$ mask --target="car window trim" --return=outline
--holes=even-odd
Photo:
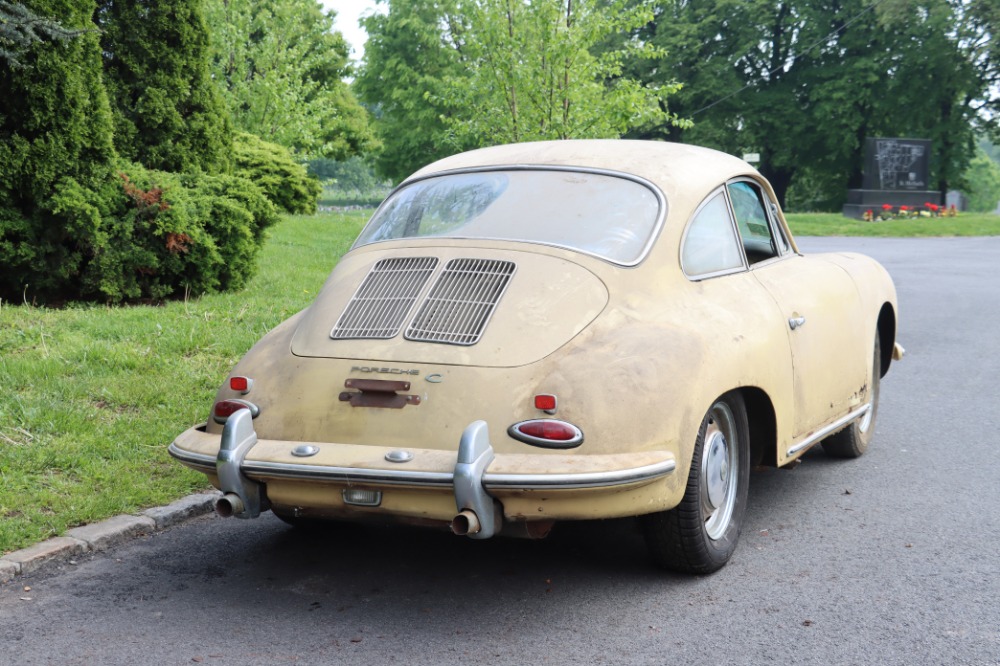
[[[766,195],[768,191],[761,189],[766,199],[768,216],[774,233],[782,239],[785,249],[778,253],[782,256],[794,253],[793,246],[789,238],[780,222],[778,215],[778,205]]]

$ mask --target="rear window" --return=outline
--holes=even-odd
[[[355,247],[379,241],[429,237],[508,240],[557,246],[591,254],[625,266],[638,263],[645,254],[663,218],[661,199],[650,185],[624,176],[586,171],[547,169],[456,173],[419,180],[394,192],[379,209],[355,243]]]

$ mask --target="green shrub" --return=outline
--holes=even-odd
[[[234,137],[234,154],[237,174],[250,180],[261,188],[272,202],[281,209],[290,213],[314,213],[322,188],[318,181],[308,175],[305,166],[296,163],[287,149],[279,145],[265,141],[254,135],[246,133],[236,133]]]
[[[59,182],[51,199],[36,210],[34,218],[18,219],[17,211],[0,210],[0,228],[20,230],[21,243],[0,240],[0,255],[16,259],[0,284],[0,295],[7,299],[16,298],[23,292],[47,301],[84,299],[114,302],[148,300],[242,288],[255,271],[257,254],[265,237],[264,230],[279,219],[276,209],[254,183],[236,176],[181,175],[144,169],[141,165],[124,163],[114,178],[97,189],[89,188],[68,177]]]
[[[121,186],[126,199],[125,214],[114,221],[117,231],[116,248],[104,248],[103,256],[121,256],[121,260],[97,263],[100,292],[113,300],[143,298],[157,299],[182,293],[201,293],[242,288],[255,271],[257,253],[265,238],[264,230],[278,220],[277,212],[259,187],[246,179],[233,176],[179,175],[166,172],[147,170],[138,165],[128,165],[121,175]]]
[[[230,290],[243,288],[256,271],[256,258],[266,237],[265,230],[280,219],[277,209],[258,185],[246,178],[238,176],[219,175],[215,176],[187,176],[185,180],[192,189],[199,216],[205,231],[214,241],[220,263],[213,263],[212,274],[219,282],[217,289]]]

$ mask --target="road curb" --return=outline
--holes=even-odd
[[[0,556],[0,585],[28,573],[34,573],[48,567],[70,561],[75,557],[84,553],[101,551],[118,545],[138,536],[152,533],[211,512],[220,493],[201,493],[191,495],[165,506],[152,508],[135,515],[122,514],[100,522],[68,530],[64,536],[55,537],[29,547]]]

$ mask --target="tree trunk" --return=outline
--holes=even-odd
[[[942,133],[938,143],[939,147],[938,152],[937,187],[941,206],[945,206],[947,201],[947,194],[949,187],[949,172],[951,168],[951,162],[953,143],[947,131]],[[940,107],[941,120],[940,125],[945,128],[949,128],[952,109],[950,100],[944,100]]]
[[[792,182],[794,172],[790,169],[780,169],[772,171],[768,178],[774,190],[779,205],[784,211],[787,192]]]
[[[850,160],[850,169],[848,173],[847,185],[847,189],[862,189],[864,182],[864,171],[866,142],[868,131],[867,123],[863,122],[857,129],[855,136],[859,147],[854,153]]]

